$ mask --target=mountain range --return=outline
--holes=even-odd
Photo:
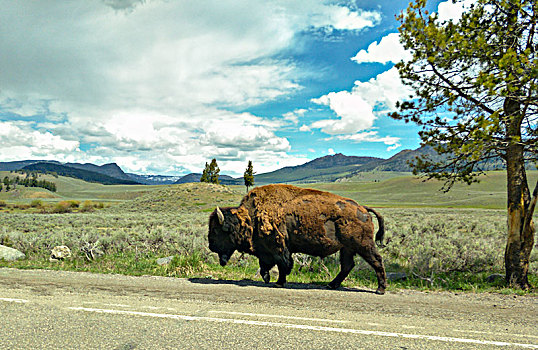
[[[372,157],[347,156],[340,153],[321,157],[301,165],[282,168],[272,172],[255,175],[255,184],[282,183],[294,183],[331,182],[346,179],[351,179],[361,173],[378,171],[391,172],[412,172],[408,162],[422,155],[428,155],[434,159],[441,157],[430,147],[421,147],[415,150],[404,150],[388,159]],[[193,173],[183,176],[143,175],[126,173],[115,163],[105,164],[100,166],[89,163],[61,163],[56,161],[40,160],[23,160],[25,161],[0,162],[0,171],[25,171],[29,172],[38,171],[73,177],[87,181],[105,184],[138,184],[153,185],[194,182],[199,182],[201,173]],[[235,178],[222,174],[218,178],[223,185],[243,185],[243,177]],[[502,169],[502,162],[492,162],[484,165],[484,170]]]

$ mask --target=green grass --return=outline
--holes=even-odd
[[[398,207],[475,208],[501,209],[506,208],[506,173],[501,171],[493,171],[479,177],[480,182],[471,185],[457,184],[447,193],[441,191],[443,183],[434,179],[426,182],[415,176],[406,176],[388,179],[380,182],[345,182],[309,184],[303,186],[332,192],[355,200],[360,204],[381,207]],[[538,171],[528,171],[528,180],[532,191],[538,178]]]
[[[51,192],[42,188],[26,188],[18,185],[16,191],[5,192],[5,188],[0,194],[0,200],[2,200],[19,203],[28,203],[35,199],[41,199],[44,201],[61,201],[66,199],[83,201],[87,200],[113,202],[119,202],[133,199],[149,192],[162,188],[162,186],[130,185],[104,185],[96,183],[91,183],[81,180],[73,178],[60,176],[58,177],[46,174],[40,174],[38,179],[42,179],[56,183],[57,188],[57,192]],[[0,180],[7,176],[12,177],[23,176],[20,174],[3,171],[0,171]]]
[[[28,208],[0,213],[0,243],[23,251],[29,259],[15,262],[0,261],[0,265],[19,268],[39,268],[126,274],[238,280],[243,279],[261,281],[256,275],[258,263],[256,258],[235,253],[227,267],[219,267],[217,256],[208,250],[207,237],[208,214],[217,206],[236,206],[244,194],[244,187],[227,187],[205,184],[192,184],[144,187],[144,192],[134,186],[109,186],[81,183],[74,179],[61,178],[60,199],[34,198],[28,202]],[[359,203],[381,207],[379,211],[385,218],[387,247],[381,250],[387,272],[405,272],[409,277],[404,281],[390,282],[389,289],[409,288],[423,290],[446,290],[470,292],[526,293],[536,295],[537,289],[527,292],[515,291],[505,287],[502,282],[487,282],[486,277],[494,273],[503,273],[503,257],[505,241],[506,214],[504,209],[484,209],[489,208],[504,208],[504,173],[489,173],[482,183],[471,186],[456,187],[450,198],[438,191],[439,183],[424,183],[410,177],[395,178],[380,182],[313,184],[307,186],[323,189],[356,199]],[[339,272],[338,255],[321,259],[304,255],[295,255],[295,268],[287,281],[294,283],[326,284]],[[357,265],[343,286],[376,289],[376,280],[372,269],[357,256]],[[123,197],[125,191],[134,199],[114,200],[116,204],[94,211],[81,212],[85,200],[102,195],[107,199]],[[78,202],[79,208],[75,212],[62,214],[40,213],[36,207],[57,204],[61,200]],[[49,262],[50,250],[57,245],[70,246],[73,257],[63,262]],[[538,285],[538,249],[531,255],[530,280],[534,287]],[[102,250],[104,254],[91,262],[82,251],[88,243]],[[155,260],[165,256],[176,256],[170,265],[160,267]],[[529,182],[536,181],[538,172],[531,172]],[[7,207],[18,202],[7,199]]]

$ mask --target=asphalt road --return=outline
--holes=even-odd
[[[353,289],[329,290],[314,285],[292,284],[282,290],[254,281],[218,281],[210,279],[193,280],[155,277],[136,277],[53,271],[0,269],[0,349],[276,349],[538,349],[538,298],[483,294],[425,293],[412,291],[390,292],[383,296],[374,295],[373,291]]]

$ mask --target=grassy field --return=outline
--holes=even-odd
[[[57,177],[45,174],[40,174],[38,178],[53,182],[57,185],[57,192],[51,192],[41,188],[26,188],[22,186],[18,186],[16,190],[8,192],[0,192],[0,200],[16,203],[28,203],[35,199],[42,199],[47,202],[52,201],[72,200],[83,201],[89,200],[94,201],[115,202],[119,202],[133,199],[152,191],[160,189],[160,186],[130,185],[104,185],[96,183],[90,183],[77,179],[63,176]],[[23,177],[24,175],[4,171],[0,171],[0,180],[6,176],[11,177]]]
[[[244,186],[228,187],[200,183],[164,186],[105,186],[61,177],[56,179],[58,190],[55,194],[42,189],[18,189],[18,194],[1,192],[0,199],[7,203],[0,213],[0,243],[20,250],[27,254],[27,260],[15,262],[0,261],[0,266],[59,269],[140,275],[146,274],[183,277],[237,279],[262,279],[256,276],[258,265],[256,259],[236,253],[226,268],[219,267],[216,255],[207,249],[207,228],[208,214],[216,206],[236,206],[244,194]],[[404,288],[480,291],[491,291],[505,293],[524,293],[505,288],[500,280],[488,281],[487,277],[494,273],[503,273],[503,260],[506,224],[504,184],[504,174],[495,172],[487,175],[481,183],[468,186],[458,185],[448,195],[438,191],[440,183],[424,183],[411,177],[400,177],[378,182],[349,182],[307,185],[353,198],[362,204],[378,207],[386,222],[388,246],[381,251],[388,272],[406,272],[407,280],[390,282],[389,289]],[[296,254],[294,269],[288,281],[304,283],[328,283],[338,272],[337,255],[322,259]],[[15,206],[31,202],[30,193],[45,193],[41,199],[43,206],[52,205],[62,201],[78,201],[82,204],[70,213],[54,214],[32,207],[27,208]],[[376,287],[376,280],[372,270],[360,258],[356,258],[357,266],[343,285],[350,286]],[[72,258],[62,262],[49,262],[50,250],[57,245],[68,245],[73,253]],[[534,248],[531,260],[531,284],[538,285],[538,248]],[[106,203],[103,209],[81,210],[83,201],[102,201]],[[175,256],[170,264],[161,266],[156,263],[157,258]],[[538,172],[532,172],[529,181],[534,185]]]
[[[447,193],[441,191],[443,183],[435,180],[425,182],[416,176],[405,176],[389,179],[379,182],[340,182],[320,184],[309,184],[305,186],[331,192],[354,199],[361,204],[380,207],[425,207],[448,208],[477,208],[500,209],[506,208],[506,173],[499,171],[493,171],[479,177],[480,182],[471,185],[457,184]],[[532,191],[538,179],[538,171],[528,171],[528,181]]]

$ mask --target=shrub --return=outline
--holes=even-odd
[[[68,202],[64,201],[61,202],[57,203],[56,203],[52,209],[51,213],[67,213],[71,212],[71,207]]]
[[[3,208],[7,206],[6,202],[1,200],[0,201],[0,208]]]
[[[25,210],[30,208],[30,205],[24,204],[18,204],[14,206],[16,208],[21,210]]]
[[[95,210],[95,206],[93,202],[88,200],[83,202],[81,207],[80,210],[82,212],[91,212]]]
[[[35,208],[41,208],[43,206],[43,202],[40,200],[34,200],[30,203],[30,207]]]

